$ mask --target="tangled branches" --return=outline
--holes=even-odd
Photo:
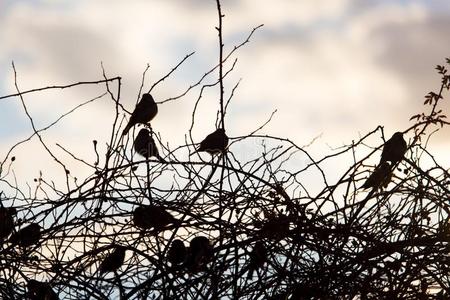
[[[173,299],[447,299],[450,286],[449,171],[437,163],[426,148],[426,142],[436,126],[449,126],[439,104],[450,85],[450,78],[444,65],[437,68],[442,78],[440,91],[427,95],[426,104],[429,111],[413,116],[414,125],[398,134],[407,138],[404,148],[394,155],[385,154],[392,140],[384,142],[384,130],[381,126],[352,143],[318,159],[289,139],[260,135],[257,130],[244,137],[213,138],[197,147],[192,136],[196,111],[204,90],[220,86],[220,96],[216,127],[226,129],[225,115],[235,90],[225,100],[224,79],[233,69],[236,61],[229,62],[237,50],[248,42],[256,27],[245,41],[228,53],[223,53],[221,7],[217,0],[219,16],[220,61],[180,95],[158,103],[180,99],[195,87],[201,87],[194,109],[188,142],[175,148],[164,145],[164,134],[159,134],[147,123],[151,118],[130,117],[135,121],[122,136],[124,125],[121,117],[128,114],[121,102],[121,78],[117,77],[65,86],[48,87],[29,91],[20,91],[16,80],[17,93],[0,98],[13,97],[21,101],[34,132],[23,144],[34,138],[66,172],[65,182],[58,184],[42,176],[36,179],[36,189],[28,190],[16,183],[13,168],[15,145],[7,154],[1,164],[0,249],[0,294],[6,299]],[[83,160],[69,150],[63,150],[90,169],[90,175],[83,180],[74,178],[67,166],[48,146],[42,136],[44,130],[57,125],[57,121],[46,128],[38,129],[23,99],[30,94],[88,84],[105,84],[105,91],[100,96],[81,104],[58,119],[102,97],[110,97],[116,110],[107,150],[100,154],[94,141],[96,160],[93,164]],[[349,166],[337,177],[330,167],[343,159]],[[189,54],[165,76],[154,84],[144,96],[184,63],[193,54]],[[236,152],[237,146],[256,148],[252,156]],[[215,71],[219,72],[218,79],[211,83],[204,82]],[[149,128],[135,135],[139,127]]]

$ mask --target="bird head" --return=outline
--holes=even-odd
[[[137,137],[151,136],[150,135],[150,131],[148,129],[144,128],[143,128],[139,131],[138,135],[136,138],[137,140]]]
[[[197,236],[192,239],[190,243],[190,247],[193,251],[197,251],[201,249],[207,249],[211,247],[210,242],[208,238],[203,236]]]
[[[184,241],[178,240],[180,239],[175,239],[174,241],[173,239],[172,246],[173,247],[178,249],[182,248],[185,248],[185,246],[183,242]]]
[[[155,102],[152,96],[150,95],[152,94],[146,93],[142,95],[142,100],[145,101],[151,102]]]
[[[401,132],[395,132],[392,137],[392,139],[394,139],[398,140],[403,139],[403,133]]]
[[[134,211],[134,215],[142,215],[144,214],[146,210],[146,206],[141,205],[141,206],[136,207]]]
[[[36,223],[30,223],[32,224],[28,225],[28,229],[29,228],[38,232],[43,228],[38,224]]]
[[[114,244],[114,248],[113,246],[115,252],[121,253],[125,253],[127,248],[126,247],[122,245]]]

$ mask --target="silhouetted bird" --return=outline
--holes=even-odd
[[[301,300],[318,299],[331,299],[327,297],[326,296],[321,286],[319,286],[311,285],[307,283],[298,283],[293,287],[291,299]]]
[[[185,247],[184,242],[178,239],[174,239],[172,243],[170,248],[167,253],[168,261],[172,263],[172,265],[178,265],[182,263],[186,260],[187,250],[186,245]]]
[[[156,144],[150,133],[147,129],[143,128],[139,132],[135,139],[134,143],[134,147],[135,151],[147,159],[152,156],[157,158],[162,161],[162,159],[159,154]]]
[[[9,236],[9,234],[13,231],[14,225],[14,216],[16,213],[16,209],[12,207],[7,208],[3,207],[0,207],[0,241]]]
[[[367,179],[363,185],[362,188],[375,188],[377,189],[381,187],[387,187],[391,178],[392,173],[391,168],[391,167],[388,162],[383,162],[381,165],[377,166],[373,172]]]
[[[157,230],[162,230],[166,226],[170,224],[176,224],[180,221],[176,219],[161,206],[151,205],[141,205],[136,208],[133,213],[133,219],[134,225],[143,229],[147,229],[154,228]]]
[[[280,216],[274,216],[269,218],[262,226],[260,230],[260,234],[262,237],[271,238],[282,238],[288,234],[290,225],[290,219],[288,216],[282,215],[278,215]]]
[[[225,133],[225,129],[219,128],[217,130],[207,136],[200,144],[200,145],[196,151],[197,152],[206,152],[212,155],[213,154],[225,151],[228,144],[229,139]]]
[[[252,278],[253,274],[254,271],[258,269],[263,267],[264,264],[267,260],[267,251],[262,241],[257,241],[251,253],[250,254],[250,261],[249,265],[248,278]]]
[[[393,165],[402,160],[407,149],[407,144],[403,137],[403,133],[399,132],[395,132],[389,140],[385,142],[382,152],[380,163],[381,166],[384,162],[388,161],[392,162]]]
[[[100,274],[103,274],[109,272],[114,272],[118,269],[120,268],[124,261],[126,252],[126,248],[125,247],[120,245],[116,245],[113,251],[106,256],[99,266]]]
[[[156,103],[153,98],[150,94],[143,94],[141,99],[135,108],[130,118],[129,122],[123,131],[123,135],[126,135],[131,128],[135,125],[140,123],[141,124],[145,124],[149,122],[156,116],[158,112],[158,108]]]
[[[40,225],[39,225],[35,223],[31,223],[31,224],[12,234],[9,240],[13,245],[18,245],[22,247],[28,247],[34,244],[38,243],[39,240],[41,236],[41,231],[40,233],[41,228]]]
[[[28,294],[28,296],[30,300],[57,300],[59,299],[57,295],[48,283],[41,282],[34,280],[29,280],[27,284]]]
[[[186,266],[189,271],[194,273],[206,270],[207,263],[211,260],[213,252],[213,248],[210,243],[209,239],[203,236],[198,236],[191,240],[187,258],[186,262]]]

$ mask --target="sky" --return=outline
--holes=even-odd
[[[233,71],[225,81],[225,93],[228,97],[236,83],[241,81],[232,99],[226,119],[227,133],[230,137],[242,136],[256,129],[277,111],[262,133],[289,138],[301,146],[316,138],[318,157],[331,148],[346,144],[380,125],[384,126],[387,136],[412,126],[409,117],[422,111],[424,95],[439,88],[440,80],[434,68],[450,55],[450,2],[446,0],[398,1],[326,0],[305,1],[279,0],[223,0],[222,7],[224,14],[224,40],[226,53],[243,41],[254,27],[264,24],[234,56],[238,61]],[[196,51],[174,74],[155,88],[152,93],[157,102],[179,95],[218,62],[217,17],[215,0],[76,0],[0,0],[0,96],[15,93],[12,60],[16,66],[18,84],[21,90],[102,79],[102,62],[108,77],[122,76],[121,101],[130,112],[134,107],[145,68],[149,64],[144,90],[170,70],[188,53]],[[70,159],[55,143],[62,145],[84,159],[94,161],[92,140],[96,139],[103,146],[108,142],[114,111],[112,101],[106,97],[74,112],[44,133],[43,138],[61,158]],[[76,105],[100,95],[106,89],[100,85],[48,91],[26,95],[25,101],[36,125],[40,128],[49,124]],[[162,104],[152,125],[172,147],[184,142],[199,89],[195,89],[180,100]],[[10,147],[30,135],[32,130],[18,98],[0,99],[0,158],[4,157]],[[18,175],[32,177],[54,165],[35,137],[28,143],[17,147],[12,154],[18,157],[15,167]],[[208,89],[202,99],[193,133],[198,141],[214,130],[215,111],[218,107],[218,89]],[[429,146],[445,167],[449,165],[450,130],[437,133]],[[450,102],[447,98],[443,106],[444,112],[450,113]],[[204,82],[214,82],[215,74]]]

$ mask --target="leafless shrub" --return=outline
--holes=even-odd
[[[225,54],[222,39],[222,15],[220,1],[216,1],[219,17],[219,63],[179,95],[159,102],[159,105],[185,97],[194,87],[201,87],[193,113],[186,144],[173,148],[164,145],[164,136],[148,125],[161,157],[130,156],[128,151],[133,145],[134,130],[123,137],[124,115],[130,116],[121,103],[121,77],[105,77],[101,80],[21,91],[16,80],[17,93],[0,98],[13,97],[22,103],[34,134],[20,144],[36,139],[65,172],[65,186],[59,186],[43,175],[35,179],[36,186],[27,190],[16,183],[13,164],[16,145],[7,153],[0,166],[1,198],[0,217],[0,292],[3,299],[55,299],[228,299],[447,299],[450,286],[450,270],[449,175],[448,168],[441,166],[427,150],[427,141],[436,130],[449,125],[439,105],[443,100],[443,92],[450,88],[450,78],[444,65],[436,67],[442,78],[440,90],[426,95],[424,111],[412,117],[413,125],[401,132],[409,137],[406,152],[400,160],[387,163],[385,174],[364,185],[368,177],[373,174],[385,143],[384,128],[380,126],[348,145],[320,158],[286,138],[262,135],[258,133],[267,123],[243,137],[230,137],[228,149],[212,155],[195,153],[195,143],[191,133],[196,123],[196,109],[205,89],[220,88],[216,127],[226,128],[225,117],[237,85],[228,96],[223,91],[224,78],[234,69],[236,52],[248,42],[259,26],[253,29],[246,40]],[[95,163],[86,161],[59,145],[63,151],[89,168],[92,174],[83,179],[73,177],[65,163],[51,149],[41,135],[46,129],[59,125],[57,121],[39,130],[27,108],[24,98],[39,92],[90,84],[105,85],[104,93],[64,114],[60,118],[103,97],[109,97],[116,110],[110,140],[98,142],[108,146],[106,152],[100,153],[94,140]],[[326,166],[342,159],[348,160],[348,167],[337,180]],[[255,151],[253,157],[242,158],[232,149],[249,142]],[[19,230],[32,223],[41,225],[41,232],[17,237]],[[151,86],[149,93],[191,57],[191,52],[166,75]],[[218,80],[205,84],[205,77],[218,72]],[[291,162],[299,159],[306,163],[300,166]],[[315,188],[309,186],[307,178],[314,180]]]

